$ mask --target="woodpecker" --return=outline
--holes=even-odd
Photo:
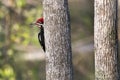
[[[42,18],[38,18],[40,19],[37,19],[35,23],[32,23],[32,25],[37,25],[35,26],[39,27],[40,30],[38,34],[38,39],[41,46],[45,53],[45,44],[44,33],[44,29],[43,25],[44,23],[44,19]]]

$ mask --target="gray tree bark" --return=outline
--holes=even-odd
[[[117,0],[95,0],[95,6],[94,4],[95,10],[94,15],[95,13],[94,22],[94,37],[95,53],[95,80],[119,80],[118,69],[118,43],[117,26]]]
[[[46,56],[46,80],[72,80],[73,77],[72,72],[73,74],[72,67],[72,57],[71,44],[70,27],[70,23],[68,7],[68,1],[66,0],[44,0],[43,4],[44,14],[43,12],[44,19],[44,23],[45,37],[46,53],[45,52]]]

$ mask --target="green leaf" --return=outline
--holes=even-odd
[[[19,8],[24,7],[26,4],[26,0],[16,0],[16,3]]]

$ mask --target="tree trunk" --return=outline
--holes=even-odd
[[[73,77],[72,72],[73,74],[72,67],[72,59],[71,44],[70,27],[69,13],[68,8],[68,1],[66,0],[44,0],[43,4],[44,12],[44,23],[45,37],[46,53],[45,52],[46,56],[46,80],[72,80]]]
[[[95,35],[94,34],[95,50],[95,80],[119,80],[118,71],[118,43],[117,26],[117,0],[95,0],[95,17],[94,26],[95,30],[94,28],[94,33]]]

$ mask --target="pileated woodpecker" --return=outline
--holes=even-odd
[[[38,34],[38,39],[40,44],[44,51],[45,53],[45,46],[44,33],[44,29],[43,25],[44,21],[43,18],[39,18],[36,22],[31,25],[35,25],[40,28],[40,32]]]

